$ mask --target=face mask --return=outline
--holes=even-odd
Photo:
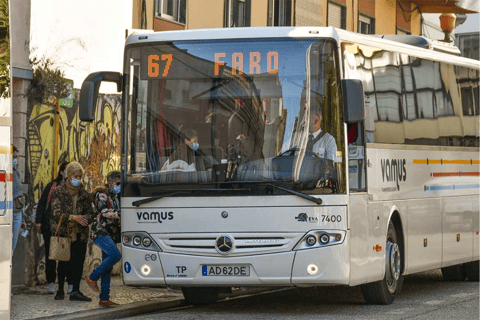
[[[74,178],[72,178],[71,181],[72,186],[76,187],[80,186],[81,182],[81,180],[78,180]]]
[[[12,162],[13,166],[13,169],[16,169],[18,162],[18,161],[15,157]]]
[[[194,150],[198,150],[199,146],[199,144],[197,143],[193,143],[192,146],[189,147]]]
[[[119,194],[121,191],[121,187],[120,185],[116,185],[113,187],[113,191],[115,194]]]

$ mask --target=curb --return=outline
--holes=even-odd
[[[93,310],[78,311],[73,313],[61,314],[46,317],[34,318],[37,320],[57,319],[72,320],[91,320],[116,319],[135,316],[180,306],[183,304],[183,299],[164,300],[164,301],[155,300],[144,302],[138,302],[124,305],[117,307],[91,309]]]
[[[55,319],[70,320],[93,320],[116,319],[131,317],[182,306],[189,306],[184,304],[184,299],[175,298],[168,300],[154,300],[143,302],[137,302],[123,305],[118,307],[104,308],[98,308],[90,310],[79,311],[66,314],[61,314],[45,317],[33,318],[36,320],[51,320]],[[245,290],[241,290],[235,291],[230,294],[221,294],[219,301],[238,297],[258,294],[276,291],[286,289],[283,287],[255,287],[253,288],[248,288]]]

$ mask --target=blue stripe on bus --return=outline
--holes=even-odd
[[[13,201],[7,201],[7,209],[13,209]],[[4,210],[5,208],[5,201],[0,201],[0,210]]]
[[[480,184],[475,184],[471,185],[456,185],[436,186],[425,186],[425,191],[447,190],[466,189],[476,189],[480,188]]]

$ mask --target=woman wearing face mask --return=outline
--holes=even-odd
[[[47,293],[51,294],[55,293],[55,285],[57,264],[55,260],[49,260],[50,244],[51,230],[50,228],[52,212],[51,207],[51,200],[53,192],[57,186],[61,184],[66,174],[66,168],[69,162],[64,162],[60,165],[57,177],[47,185],[43,191],[40,199],[38,203],[35,219],[37,228],[40,229],[43,236],[45,247],[46,277],[48,284]],[[67,282],[69,283],[67,293],[71,293],[73,287],[69,275],[69,270],[67,270]]]
[[[161,170],[164,171],[173,170],[196,171],[205,171],[205,166],[203,162],[196,152],[199,148],[198,136],[196,131],[192,129],[187,129],[181,133],[186,138],[181,142],[180,142],[174,151],[164,164]]]
[[[21,227],[26,228],[24,213],[23,208],[25,204],[25,198],[23,194],[23,187],[20,180],[20,174],[18,170],[18,149],[12,145],[13,157],[13,197],[14,201],[13,212],[13,221],[12,225],[13,229],[13,237],[12,242],[13,246],[12,250],[12,254],[14,253],[18,239],[21,229]]]
[[[82,181],[84,171],[81,165],[77,162],[72,162],[67,165],[66,170],[67,178],[53,191],[51,201],[52,211],[51,230],[55,233],[60,222],[59,233],[60,236],[68,236],[71,240],[71,248],[70,253],[71,257],[69,262],[60,262],[57,270],[58,290],[54,300],[60,300],[64,299],[64,283],[66,268],[70,268],[70,275],[73,287],[70,296],[70,300],[77,301],[91,301],[91,298],[84,296],[80,291],[80,281],[82,276],[89,232],[88,226],[93,222],[95,215],[92,206],[89,193],[84,188]]]
[[[121,254],[117,247],[116,243],[120,243],[120,203],[121,181],[121,175],[119,171],[112,171],[107,176],[107,187],[96,187],[92,192],[92,199],[95,209],[96,217],[91,228],[91,237],[93,241],[102,251],[102,262],[86,279],[87,284],[94,290],[100,293],[99,307],[107,307],[115,306],[119,305],[109,299],[110,287],[110,280],[112,268],[121,258]],[[101,276],[101,292],[98,287],[97,282]]]

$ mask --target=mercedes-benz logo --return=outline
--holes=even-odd
[[[215,247],[217,251],[221,254],[227,254],[234,250],[234,238],[230,236],[226,235],[221,235],[216,239],[216,243]]]

